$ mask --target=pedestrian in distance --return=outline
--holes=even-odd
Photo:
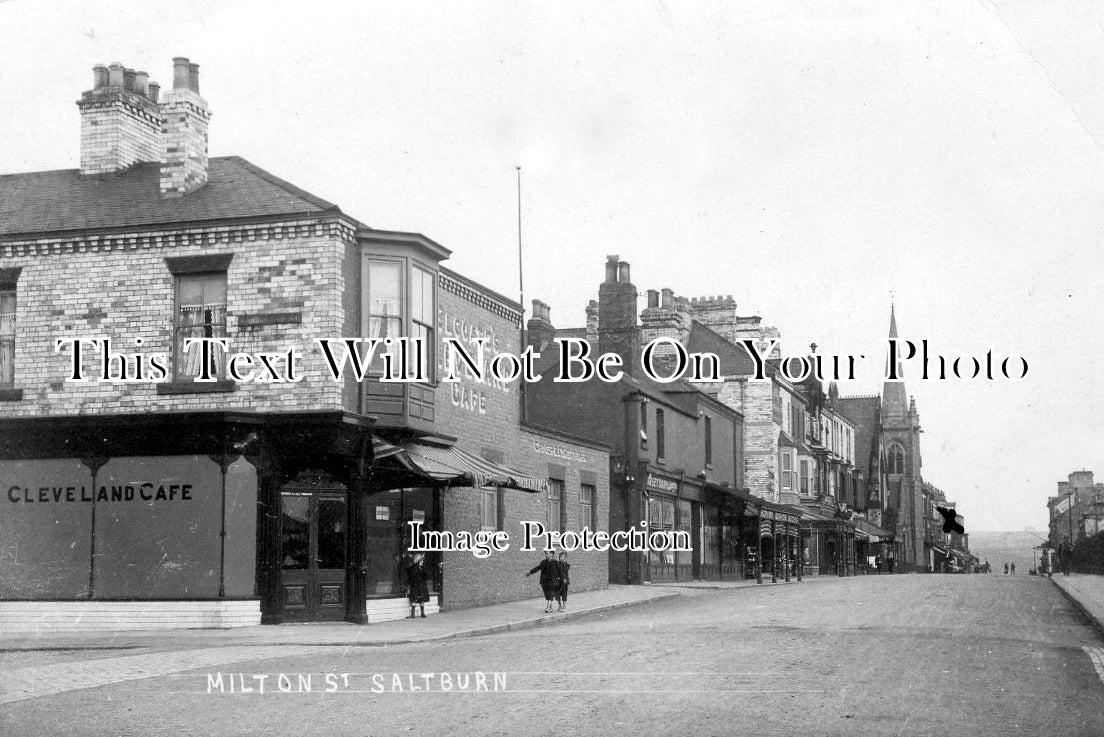
[[[558,611],[563,613],[566,609],[570,580],[569,571],[571,566],[567,561],[567,555],[566,551],[561,551],[557,562],[559,569],[561,582],[557,600],[559,605]]]
[[[1016,567],[1014,561],[1010,566],[1010,571],[1011,575],[1015,575]]]
[[[427,574],[424,563],[424,553],[416,553],[407,569],[408,598],[410,606],[410,615],[406,618],[415,618],[415,607],[420,608],[420,618],[426,618],[425,609],[425,604],[429,599],[427,580]]]
[[[527,573],[527,577],[539,572],[540,576],[539,582],[546,601],[545,613],[551,613],[553,603],[559,592],[561,582],[559,564],[556,559],[554,550],[546,550],[544,559],[536,566]]]
[[[1004,563],[1004,574],[1008,576],[1009,570],[1009,565],[1008,563]]]

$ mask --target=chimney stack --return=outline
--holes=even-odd
[[[77,104],[81,114],[81,148],[80,171],[86,175],[98,175],[122,171],[142,162],[159,161],[161,144],[161,114],[155,100],[147,94],[148,74],[135,72],[116,62],[107,67],[101,64],[93,67],[93,89],[84,92]]]
[[[533,347],[539,353],[551,344],[557,332],[550,319],[550,306],[536,298],[532,302],[532,316],[527,323],[528,345]]]
[[[173,89],[165,94],[160,104],[164,122],[160,158],[160,188],[162,197],[181,197],[195,190],[207,183],[208,169],[208,124],[211,114],[206,102],[199,94],[199,65],[192,63],[185,56],[174,58]]]
[[[620,354],[626,375],[637,375],[639,365],[639,331],[637,325],[637,290],[630,280],[630,266],[616,255],[607,256],[604,282],[600,285],[598,305],[598,348],[600,353],[612,352]]]
[[[598,337],[599,317],[598,300],[589,300],[588,304],[585,309],[586,319],[586,340],[593,346],[597,346]]]

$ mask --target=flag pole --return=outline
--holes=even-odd
[[[521,170],[520,164],[516,168],[517,190],[517,222],[518,256],[519,301],[521,309],[520,334],[520,350],[524,351],[527,343],[525,318],[526,310],[524,294],[523,265],[522,230]],[[526,377],[522,376],[519,390],[520,412],[521,423],[527,423]]]

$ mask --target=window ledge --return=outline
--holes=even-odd
[[[0,401],[19,401],[23,399],[23,389],[19,388],[0,388]]]
[[[181,381],[163,382],[157,384],[157,394],[162,395],[217,393],[233,392],[237,390],[237,382],[229,380],[219,380],[214,382]]]

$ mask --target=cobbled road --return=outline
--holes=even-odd
[[[6,657],[0,712],[0,735],[510,735],[931,735],[1104,736],[1104,642],[1051,583],[1035,577],[902,575],[821,580],[794,585],[692,594],[647,605],[521,631],[433,643],[387,647],[228,647],[114,656],[100,651],[23,665]]]

